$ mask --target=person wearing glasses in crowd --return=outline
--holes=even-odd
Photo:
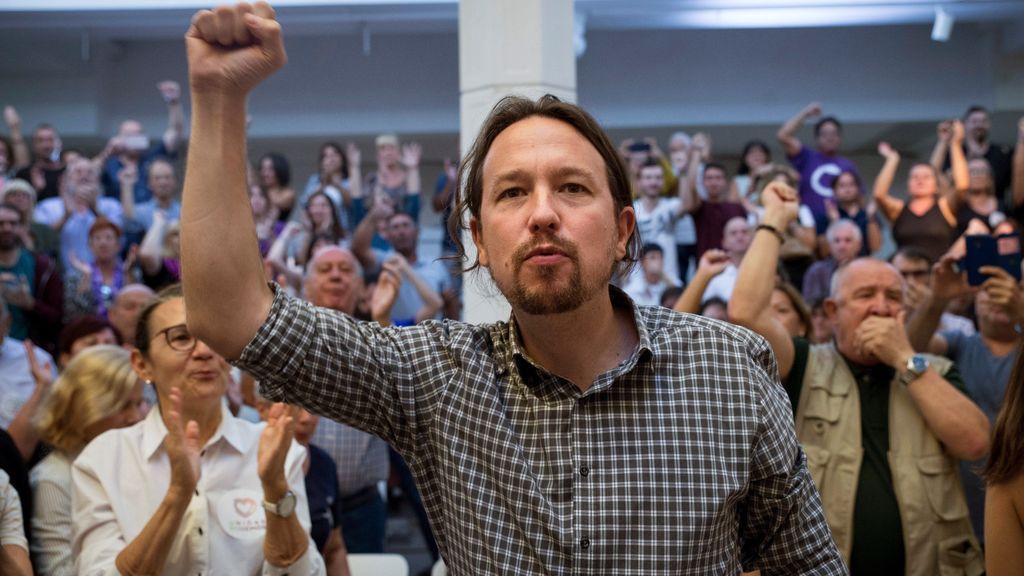
[[[234,418],[222,401],[228,385],[229,367],[224,359],[191,334],[185,323],[185,305],[179,286],[163,290],[141,313],[132,360],[137,375],[156,388],[159,404],[140,424],[103,433],[82,451],[72,468],[73,502],[73,553],[79,573],[163,574],[324,575],[324,564],[310,538],[310,518],[305,494],[303,464],[307,452],[293,440],[294,410],[277,404],[269,410],[265,427]]]

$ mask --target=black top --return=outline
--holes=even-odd
[[[950,247],[956,239],[956,229],[948,223],[936,201],[928,211],[919,216],[913,213],[909,208],[909,203],[905,204],[892,226],[892,235],[897,245],[901,248],[911,246],[929,255],[933,262],[937,262]]]
[[[341,501],[338,495],[338,480],[336,464],[326,452],[317,446],[310,444],[309,449],[310,466],[305,478],[305,485],[311,520],[311,536],[318,549],[322,553],[327,542],[332,529],[341,525]]]

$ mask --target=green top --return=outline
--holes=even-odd
[[[903,574],[905,566],[905,553],[901,521],[887,458],[889,447],[888,411],[889,407],[889,385],[896,371],[887,365],[861,366],[843,358],[856,380],[861,407],[862,446],[864,451],[855,501],[853,525],[853,537],[850,564],[851,576],[886,574]],[[784,384],[795,414],[805,377],[810,345],[806,339],[794,336],[793,341],[795,349],[794,362],[788,378]],[[954,364],[944,376],[949,383],[966,395],[966,389]]]

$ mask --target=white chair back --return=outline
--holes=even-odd
[[[348,563],[351,576],[409,576],[409,567],[407,561],[403,556],[396,554],[348,554]]]

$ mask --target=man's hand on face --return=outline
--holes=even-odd
[[[190,85],[194,95],[226,95],[236,97],[245,95],[287,62],[280,26],[270,5],[261,1],[252,5],[245,3],[197,12],[186,35],[186,46]]]
[[[873,356],[883,363],[898,370],[902,370],[908,359],[915,353],[905,331],[905,311],[901,311],[895,316],[868,316],[857,328],[854,337],[854,346],[862,356]]]

